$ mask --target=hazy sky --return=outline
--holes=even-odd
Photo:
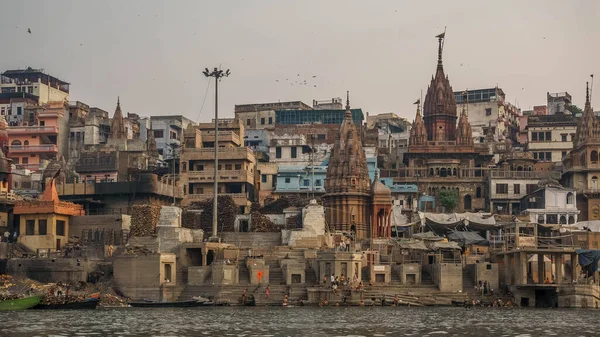
[[[113,112],[119,95],[123,110],[143,115],[182,114],[193,120],[210,120],[214,112],[214,82],[210,86],[205,106],[201,109],[209,81],[200,72],[206,67],[222,66],[231,69],[232,75],[220,83],[220,116],[231,117],[235,104],[300,100],[310,105],[313,99],[323,100],[344,96],[347,89],[351,91],[351,105],[371,114],[393,112],[414,120],[414,102],[427,87],[436,65],[437,42],[434,37],[447,27],[444,66],[455,91],[498,86],[504,89],[508,100],[525,110],[546,103],[546,92],[568,91],[576,104],[582,107],[585,99],[585,83],[593,72],[600,81],[600,1],[521,1],[323,1],[94,1],[0,1],[0,70],[28,67],[42,68],[52,75],[71,83],[71,98]],[[600,82],[597,90],[596,109],[600,108]],[[305,80],[307,85],[289,84]]]

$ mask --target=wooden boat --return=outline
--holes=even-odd
[[[54,304],[38,304],[32,308],[35,309],[53,309],[57,310],[80,309],[95,309],[99,303],[99,299],[95,298],[91,298],[83,301],[71,302],[60,303]]]
[[[35,296],[31,297],[17,299],[0,301],[0,311],[4,311],[23,310],[31,308],[37,305],[41,301],[42,297],[40,296]]]
[[[190,300],[188,301],[164,302],[152,301],[130,302],[129,305],[133,307],[159,308],[172,307],[196,307],[204,305],[205,301]]]

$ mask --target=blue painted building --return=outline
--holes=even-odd
[[[298,193],[312,193],[313,189],[313,167],[309,166],[279,166],[278,171],[275,190],[275,194]],[[314,165],[314,193],[321,195],[325,193],[324,184],[327,172],[327,166],[321,165]]]

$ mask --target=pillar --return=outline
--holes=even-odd
[[[537,254],[538,264],[538,283],[543,284],[545,281],[545,277],[544,264],[545,266],[544,259],[544,255],[542,254]]]
[[[206,250],[202,250],[201,255],[202,253],[202,266],[206,267],[207,265],[207,252]]]
[[[563,270],[564,264],[562,263],[563,258],[563,254],[559,253],[555,254],[555,282],[559,285],[562,281]]]

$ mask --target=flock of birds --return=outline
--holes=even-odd
[[[294,85],[307,85],[312,84],[305,79],[299,79],[297,78],[300,77],[300,74],[297,74],[296,78],[298,79],[295,80],[293,79],[291,80],[288,78],[285,79],[286,82],[293,86]],[[278,79],[276,79],[275,82],[283,82],[283,80],[281,81]],[[310,78],[313,79],[317,77],[318,76],[314,75]],[[312,85],[316,88],[318,86],[315,84]]]

